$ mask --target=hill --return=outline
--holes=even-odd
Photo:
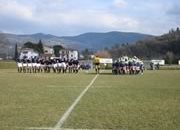
[[[148,37],[151,37],[151,35],[142,34],[138,33],[122,32],[112,31],[114,32],[100,33],[87,33],[76,36],[68,37],[60,37],[69,41],[73,41],[73,42],[78,44],[79,45],[84,48],[94,49],[96,50],[103,49],[107,47],[111,47],[116,44],[119,44],[128,43],[132,44],[140,40],[144,39]]]
[[[170,30],[169,33],[159,36],[154,37],[152,38],[141,40],[132,45],[128,45],[124,44],[125,45],[114,46],[109,50],[111,54],[114,58],[118,58],[119,56],[126,55],[133,56],[135,55],[141,58],[146,59],[165,59],[166,61],[166,63],[177,63],[177,59],[178,61],[180,58],[180,31],[178,27],[176,30]]]
[[[20,35],[12,34],[0,33],[0,36],[4,35],[2,36],[5,38],[1,39],[0,38],[2,44],[9,44],[13,45],[13,44],[17,43],[21,45],[28,41],[37,43],[40,39],[41,39],[44,44],[49,45],[62,45],[66,47],[75,48],[79,50],[81,50],[87,48],[95,50],[102,49],[105,47],[111,47],[112,45],[126,43],[134,43],[139,40],[141,40],[145,38],[150,37],[150,35],[136,33],[118,32],[110,32],[106,33],[87,33],[76,36],[67,36],[61,37],[48,34],[39,33],[35,34],[27,35]]]

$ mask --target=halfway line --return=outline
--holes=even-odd
[[[78,103],[84,95],[92,85],[95,81],[99,75],[97,74],[92,80],[89,84],[87,87],[86,85],[86,87],[76,99],[73,103],[67,110],[63,115],[58,122],[54,127],[54,128],[51,129],[54,130],[60,130],[62,126],[66,120],[73,110]]]

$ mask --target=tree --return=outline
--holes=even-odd
[[[26,48],[30,48],[35,49],[35,47],[34,43],[30,42],[26,42],[23,47]]]
[[[30,48],[36,51],[41,54],[45,53],[44,52],[43,45],[40,39],[38,43],[38,44],[33,43],[31,42],[27,42],[24,44],[24,48]]]
[[[91,57],[89,56],[93,53],[88,49],[86,47],[86,49],[82,51],[82,55],[83,55],[85,60],[87,60]]]
[[[18,57],[18,52],[17,45],[16,43],[15,48],[14,59],[15,61]]]
[[[59,57],[60,54],[59,53],[60,49],[61,50],[65,48],[61,45],[56,45],[54,46],[53,47],[54,53],[56,57]]]
[[[167,63],[170,64],[172,64],[175,57],[173,52],[168,51],[166,54],[166,58],[165,58]]]
[[[122,44],[116,45],[115,45],[110,49],[109,50],[110,53],[113,58],[117,58],[123,55],[134,56],[134,55],[140,58],[147,59],[147,60],[154,59],[162,59],[162,58],[166,59],[166,62],[170,64],[175,63],[175,60],[179,59],[180,55],[180,29],[178,28],[175,30],[170,30],[169,33],[165,34],[160,36],[152,37],[142,40],[138,41],[134,44],[124,45],[126,46],[119,46]]]
[[[37,48],[39,53],[42,54],[44,53],[43,44],[41,40],[39,40],[37,47],[39,48]]]
[[[179,26],[178,28],[177,26],[176,32],[180,32]]]

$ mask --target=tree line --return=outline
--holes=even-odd
[[[43,54],[44,52],[43,44],[41,40],[40,39],[38,43],[26,42],[23,46],[23,48],[30,48],[39,53],[39,54]]]
[[[156,59],[165,59],[166,63],[170,64],[175,63],[177,63],[178,60],[180,60],[180,30],[178,27],[176,30],[172,29],[168,33],[161,36],[158,36],[142,40],[130,45],[131,44],[125,43],[127,44],[116,45],[111,48],[112,49],[107,49],[113,58],[117,58],[123,55],[134,56],[136,56],[140,58],[145,60]]]
[[[40,39],[38,43],[28,42],[24,43],[23,47],[21,48],[30,48],[39,53],[40,54],[44,54],[44,46],[41,40]],[[55,45],[53,46],[54,54],[56,57],[59,57],[60,54],[59,53],[60,50],[65,48],[61,45]],[[18,55],[18,51],[17,44],[15,46],[15,59],[17,59]]]

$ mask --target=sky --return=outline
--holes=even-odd
[[[93,32],[102,32],[117,31],[132,32],[136,32],[155,35],[160,35],[168,32],[171,28],[175,28],[180,26],[180,0],[0,0],[0,31],[2,32],[20,34],[25,34],[42,33],[51,34],[59,36],[68,36],[77,35],[82,33]]]

